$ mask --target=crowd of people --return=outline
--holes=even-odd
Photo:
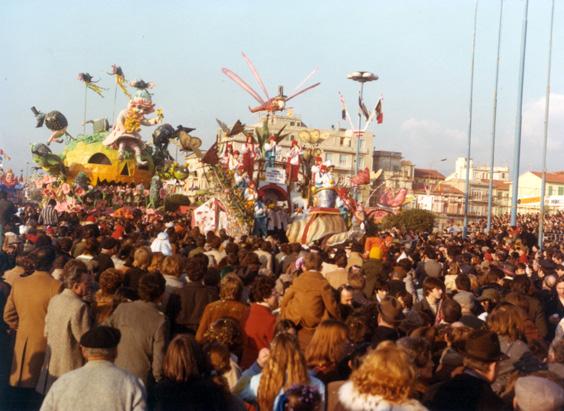
[[[532,220],[522,215],[516,229],[499,219],[490,231],[474,230],[466,239],[456,232],[413,233],[392,229],[385,232],[368,231],[362,239],[330,247],[285,242],[278,236],[244,236],[232,239],[224,231],[203,233],[189,225],[188,217],[166,213],[148,220],[139,212],[127,217],[81,212],[56,213],[52,203],[42,207],[16,207],[0,193],[0,225],[2,229],[0,300],[3,316],[0,326],[0,408],[14,410],[292,410],[296,411],[487,410],[556,411],[564,408],[564,244],[553,240],[539,250]]]

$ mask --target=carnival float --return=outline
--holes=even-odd
[[[109,74],[115,78],[115,94],[119,89],[128,99],[127,106],[118,113],[112,126],[106,119],[86,120],[86,104],[89,91],[101,97],[106,90],[88,73],[80,73],[77,78],[83,83],[85,92],[85,116],[80,134],[70,133],[68,120],[61,111],[54,110],[44,113],[36,107],[31,107],[36,127],[45,127],[51,132],[44,142],[31,146],[32,159],[47,175],[37,180],[36,185],[42,189],[44,198],[56,197],[61,209],[78,209],[84,205],[124,209],[129,206],[143,207],[147,213],[167,205],[166,199],[187,197],[178,188],[192,173],[187,164],[176,162],[169,152],[169,144],[174,141],[184,154],[194,155],[205,168],[204,174],[210,188],[198,207],[192,207],[192,224],[206,231],[224,229],[232,236],[250,234],[265,235],[268,207],[277,206],[267,195],[270,189],[282,193],[291,212],[294,204],[301,205],[304,211],[289,224],[286,234],[289,242],[336,244],[363,236],[367,209],[357,198],[359,187],[371,187],[379,176],[366,168],[346,181],[336,177],[331,161],[324,161],[321,145],[326,136],[318,130],[307,129],[291,135],[282,127],[275,129],[272,125],[277,113],[287,111],[287,102],[317,87],[320,83],[304,86],[317,71],[311,71],[289,96],[284,95],[284,88],[280,85],[277,96],[272,97],[251,60],[243,52],[243,57],[262,93],[258,92],[230,69],[223,68],[222,72],[250,95],[259,105],[248,109],[263,116],[259,125],[247,126],[238,120],[231,126],[217,119],[221,134],[206,152],[201,151],[202,140],[190,134],[196,129],[164,123],[164,112],[153,103],[154,83],[141,80],[128,82],[121,67],[113,65]],[[388,194],[377,196],[382,199],[378,212],[380,216],[398,209],[405,198],[405,192],[392,197]],[[381,99],[374,113],[367,116],[381,121]],[[280,162],[279,150],[282,142],[289,148]],[[142,136],[143,129],[150,129],[152,138],[148,143]],[[350,118],[343,97],[339,96],[344,116]],[[235,140],[241,141],[240,149],[233,149]],[[86,133],[86,125],[92,125],[92,133]],[[63,146],[59,153],[54,152],[55,146]],[[189,201],[180,201],[183,207],[188,206]]]

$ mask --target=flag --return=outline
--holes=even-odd
[[[218,164],[219,163],[219,159],[217,151],[217,142],[211,146],[201,160],[202,162],[213,166]]]
[[[339,92],[339,99],[341,106],[341,116],[342,120],[346,120],[347,112],[345,102],[343,95]]]
[[[359,101],[358,99],[359,107],[360,109],[365,118],[365,120],[368,120],[370,116],[369,113],[369,112],[364,103],[364,102],[360,96],[359,97]]]
[[[383,98],[381,97],[378,102],[375,108],[375,112],[378,125],[379,124],[383,123],[383,113],[382,104]]]

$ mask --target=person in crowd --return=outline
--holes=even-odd
[[[380,342],[387,341],[395,341],[404,335],[399,327],[401,323],[405,318],[401,304],[394,297],[386,296],[378,305],[377,326],[374,330],[372,337],[372,343],[373,347],[377,347]]]
[[[298,340],[292,335],[285,333],[280,333],[273,340],[270,349],[270,353],[265,365],[261,372],[256,374],[250,378],[247,386],[240,392],[239,396],[244,400],[257,404],[260,410],[270,410],[277,409],[278,403],[282,395],[288,389],[294,385],[299,384],[304,384],[316,387],[321,396],[322,402],[325,402],[325,386],[320,380],[308,374],[306,362],[303,354],[298,344]]]
[[[321,259],[318,253],[310,252],[305,255],[304,260],[305,272],[295,279],[291,286],[285,293],[281,303],[281,318],[290,320],[299,327],[300,345],[305,349],[313,336],[316,327],[322,320],[331,318],[340,319],[340,315],[336,301],[331,287],[327,281],[320,272],[321,264]]]
[[[148,268],[151,262],[152,258],[152,250],[148,247],[140,247],[135,250],[133,257],[132,267],[128,269],[125,273],[124,278],[124,285],[129,288],[136,292],[137,290],[140,279],[148,272]]]
[[[138,288],[139,300],[119,305],[107,320],[107,325],[119,329],[121,333],[121,338],[118,348],[115,362],[117,366],[126,370],[140,378],[146,384],[160,381],[162,375],[162,363],[165,351],[167,330],[166,329],[166,317],[159,309],[159,304],[165,291],[165,280],[161,274],[146,273],[140,280]]]
[[[50,199],[42,210],[39,215],[38,224],[46,226],[57,226],[59,218],[58,217],[58,213],[55,208],[57,204],[56,199]]]
[[[101,325],[111,315],[119,303],[122,302],[116,292],[123,286],[123,279],[121,273],[114,268],[108,268],[100,274],[98,282],[99,288],[96,292],[94,298],[94,319],[96,324]]]
[[[82,367],[64,374],[52,385],[41,406],[41,411],[72,411],[80,409],[90,410],[143,411],[147,409],[145,386],[139,378],[121,368],[114,365],[117,352],[117,347],[120,341],[120,331],[114,328],[105,326],[96,326],[81,336],[80,341],[80,349],[87,363]]]
[[[424,298],[420,301],[414,304],[412,314],[418,317],[412,321],[418,323],[432,325],[440,323],[440,307],[444,294],[444,283],[436,277],[428,276],[423,282],[423,290]]]
[[[371,410],[397,410],[426,411],[425,407],[415,399],[412,395],[416,380],[416,373],[406,353],[391,342],[381,344],[378,348],[367,353],[358,367],[352,373],[349,380],[341,386],[338,392],[338,403],[334,410],[346,411]]]
[[[254,281],[251,288],[251,299],[253,302],[250,306],[248,315],[243,328],[246,335],[246,341],[241,364],[243,368],[248,368],[256,359],[260,350],[268,347],[274,336],[274,331],[277,318],[273,311],[277,309],[279,297],[275,287],[275,280],[271,277],[259,275]]]
[[[468,336],[465,342],[463,352],[464,371],[460,374],[442,384],[428,404],[430,409],[439,411],[444,410],[508,410],[512,409],[492,390],[491,385],[496,379],[499,362],[507,357],[502,353],[497,334],[487,330],[474,330]]]
[[[198,411],[241,411],[245,410],[243,403],[235,397],[223,386],[215,382],[211,374],[211,370],[201,349],[192,336],[185,334],[176,336],[170,343],[165,355],[163,365],[163,378],[155,387],[154,409],[158,411],[169,411],[183,409]]]
[[[38,392],[45,394],[56,379],[65,373],[74,369],[79,368],[83,365],[83,359],[81,355],[79,342],[82,335],[91,328],[91,315],[89,306],[83,299],[89,295],[92,283],[92,276],[85,264],[79,260],[71,260],[65,265],[63,277],[64,290],[60,294],[53,296],[49,302],[45,319],[45,335],[47,339],[47,348],[39,380],[36,388]]]
[[[100,243],[100,252],[94,257],[93,261],[97,280],[102,272],[109,268],[116,268],[112,257],[116,254],[118,246],[118,241],[117,241],[111,237],[105,237]]]
[[[47,346],[47,341],[45,337],[45,319],[49,302],[52,297],[58,294],[61,288],[61,284],[50,276],[49,272],[55,257],[55,249],[50,246],[43,246],[32,251],[30,257],[33,262],[33,274],[16,281],[13,285],[4,308],[3,318],[8,327],[16,333],[9,382],[12,387],[20,388],[23,403],[27,400],[33,401],[35,388],[38,382]]]
[[[233,274],[225,276],[221,281],[220,288],[220,300],[211,303],[206,306],[201,317],[196,334],[196,340],[199,342],[203,341],[204,334],[213,322],[221,318],[231,318],[237,321],[241,329],[244,329],[245,322],[249,314],[249,306],[241,301],[240,302],[243,290],[243,284],[239,277]]]
[[[349,370],[346,366],[342,366],[341,362],[349,353],[351,346],[348,337],[348,330],[345,324],[336,320],[325,320],[319,324],[305,354],[308,367],[318,379],[319,379],[325,384],[338,380],[346,379]]]

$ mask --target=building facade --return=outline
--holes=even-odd
[[[538,212],[540,208],[540,199],[542,179],[542,172],[538,171],[528,171],[519,176],[518,185],[518,212]],[[564,210],[564,171],[557,171],[555,172],[547,172],[546,176],[545,197],[545,209],[548,213],[553,210]],[[512,196],[512,187],[510,187],[509,195]]]

